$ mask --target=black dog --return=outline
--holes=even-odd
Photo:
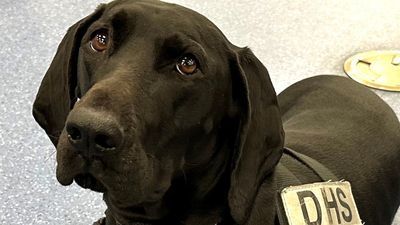
[[[104,193],[104,199],[107,204],[106,219],[99,222],[106,225],[143,223],[172,225],[177,224],[240,224],[257,225],[278,224],[275,205],[275,193],[284,186],[321,181],[320,177],[309,167],[283,151],[283,145],[317,160],[339,178],[350,180],[361,217],[368,225],[390,225],[400,202],[400,127],[398,119],[389,106],[372,92],[348,79],[336,76],[319,76],[302,81],[290,87],[277,97],[266,69],[249,49],[236,47],[229,42],[215,25],[199,14],[183,7],[153,0],[120,0],[99,7],[95,12],[72,26],[62,41],[53,61],[42,82],[33,109],[34,117],[57,147],[57,178],[62,185],[69,185],[75,180],[80,186]]]

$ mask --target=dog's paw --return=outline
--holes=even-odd
[[[96,222],[94,223],[92,224],[94,225],[106,225],[106,218],[105,217],[100,219]]]

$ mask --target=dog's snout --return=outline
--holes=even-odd
[[[106,112],[101,112],[93,110],[78,109],[72,111],[69,116],[66,123],[66,130],[70,144],[81,154],[90,157],[95,155],[99,155],[118,150],[123,140],[123,133],[119,124],[113,116]]]
[[[117,133],[99,130],[92,126],[82,126],[78,125],[73,122],[67,124],[67,129],[68,136],[70,143],[79,147],[85,147],[79,145],[86,144],[88,148],[93,147],[97,148],[100,152],[105,151],[115,150],[116,149],[119,137],[118,131]]]

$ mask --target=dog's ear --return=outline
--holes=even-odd
[[[33,105],[33,116],[40,126],[44,129],[54,145],[57,145],[60,134],[64,127],[65,121],[68,114],[75,103],[77,98],[75,92],[77,81],[77,61],[79,48],[82,38],[90,24],[99,18],[105,9],[105,5],[100,5],[95,12],[81,20],[69,28],[66,34],[58,47],[57,51],[51,64],[42,81]]]
[[[229,204],[232,216],[235,220],[241,224],[245,222],[251,210],[253,202],[257,193],[259,186],[272,171],[278,162],[281,156],[284,142],[284,134],[282,126],[282,121],[275,91],[271,81],[267,70],[251,51],[247,48],[232,47],[232,57],[230,66],[233,86],[233,99],[239,107],[239,112],[240,124],[236,142],[233,160],[233,168],[231,176],[231,185],[229,193]]]

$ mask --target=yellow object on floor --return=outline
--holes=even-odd
[[[347,59],[344,65],[344,69],[347,75],[356,81],[367,86],[378,89],[390,91],[400,91],[400,50],[392,50],[390,51],[371,51],[357,54]]]

